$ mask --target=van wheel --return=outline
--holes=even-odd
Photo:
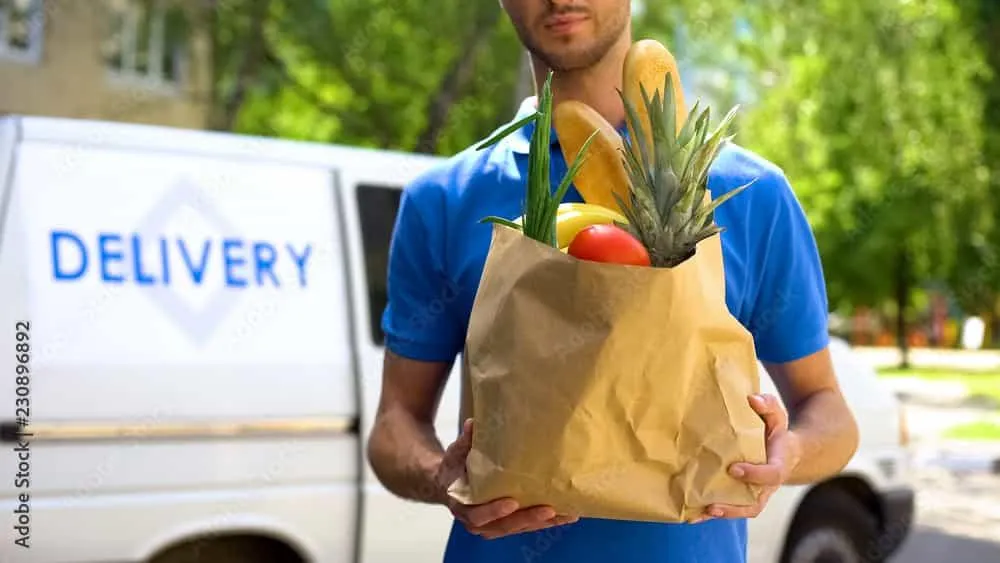
[[[242,536],[244,537],[230,537],[197,539],[170,548],[152,558],[149,563],[301,563],[302,559],[290,548],[281,542],[261,537]]]
[[[877,563],[886,560],[877,551],[877,541],[879,536],[877,519],[863,504],[846,492],[838,489],[818,490],[803,503],[791,527],[781,563]]]

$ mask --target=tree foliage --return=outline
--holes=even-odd
[[[520,100],[516,96],[523,49],[499,2],[387,0],[224,0],[212,3],[217,88],[215,127],[245,133],[409,151],[452,154],[469,146],[512,117]],[[635,34],[675,44],[678,29],[694,30],[700,41],[691,43],[690,58],[701,62],[734,55],[704,49],[706,37],[718,37],[716,44],[726,44],[740,1],[721,0],[709,6],[693,0],[683,0],[666,9],[657,6],[647,9],[635,1]]]
[[[739,141],[779,164],[787,172],[814,227],[824,261],[830,296],[835,308],[892,303],[903,309],[926,282],[948,281],[966,311],[997,309],[1000,281],[1000,202],[1000,139],[1000,4],[993,0],[885,0],[880,2],[764,0],[678,0],[667,3],[633,0],[634,36],[661,39],[677,55],[689,87],[718,106],[750,102],[741,114]],[[215,58],[215,127],[245,133],[450,155],[469,146],[511,118],[523,93],[523,50],[499,2],[388,0],[221,0],[210,4]]]
[[[989,171],[989,196],[983,203],[983,208],[965,210],[972,220],[962,223],[970,225],[972,233],[958,249],[958,265],[948,278],[954,290],[959,303],[967,312],[980,314],[995,321],[1000,318],[1000,4],[994,0],[959,0],[966,23],[975,34],[990,70],[980,78],[979,86],[985,97],[983,126],[984,140],[984,158]],[[982,221],[983,209],[988,219]]]
[[[782,11],[781,40],[774,43],[778,52],[765,76],[775,76],[776,85],[762,93],[760,105],[750,113],[741,134],[744,141],[779,163],[787,171],[814,225],[825,265],[833,305],[881,304],[890,298],[905,306],[913,290],[926,281],[945,278],[958,266],[958,249],[973,240],[989,220],[985,207],[988,175],[983,154],[983,92],[979,83],[987,69],[975,39],[952,0],[888,0],[877,3],[826,1],[796,10],[795,3],[772,2]]]

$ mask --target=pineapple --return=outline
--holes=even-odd
[[[695,103],[679,131],[676,121],[677,109],[671,73],[666,73],[663,89],[657,88],[651,98],[643,85],[639,83],[644,107],[638,108],[623,93],[619,92],[625,106],[629,131],[640,132],[627,138],[621,151],[629,179],[630,188],[627,200],[615,194],[615,199],[628,222],[620,225],[638,239],[649,251],[652,267],[674,267],[693,256],[699,242],[722,231],[714,222],[714,210],[723,203],[746,189],[750,184],[743,185],[712,201],[707,192],[708,171],[722,147],[733,136],[725,136],[738,108],[734,107],[714,130],[709,133],[710,111],[707,107],[699,114],[699,102]],[[648,115],[648,123],[642,123],[640,115]]]

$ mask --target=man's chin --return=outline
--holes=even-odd
[[[601,57],[593,52],[594,51],[586,51],[561,52],[555,53],[551,52],[545,53],[540,57],[545,62],[548,67],[557,72],[568,72],[580,70],[588,68],[600,61]]]

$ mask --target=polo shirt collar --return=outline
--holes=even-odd
[[[512,152],[525,155],[530,152],[531,138],[536,124],[533,122],[526,125],[510,135],[506,140],[509,147]],[[513,123],[521,119],[526,117],[537,110],[537,96],[530,96],[522,101],[514,118],[510,123]],[[554,125],[550,134],[550,148],[557,148],[559,144]],[[627,128],[623,127],[617,130],[627,139]]]

